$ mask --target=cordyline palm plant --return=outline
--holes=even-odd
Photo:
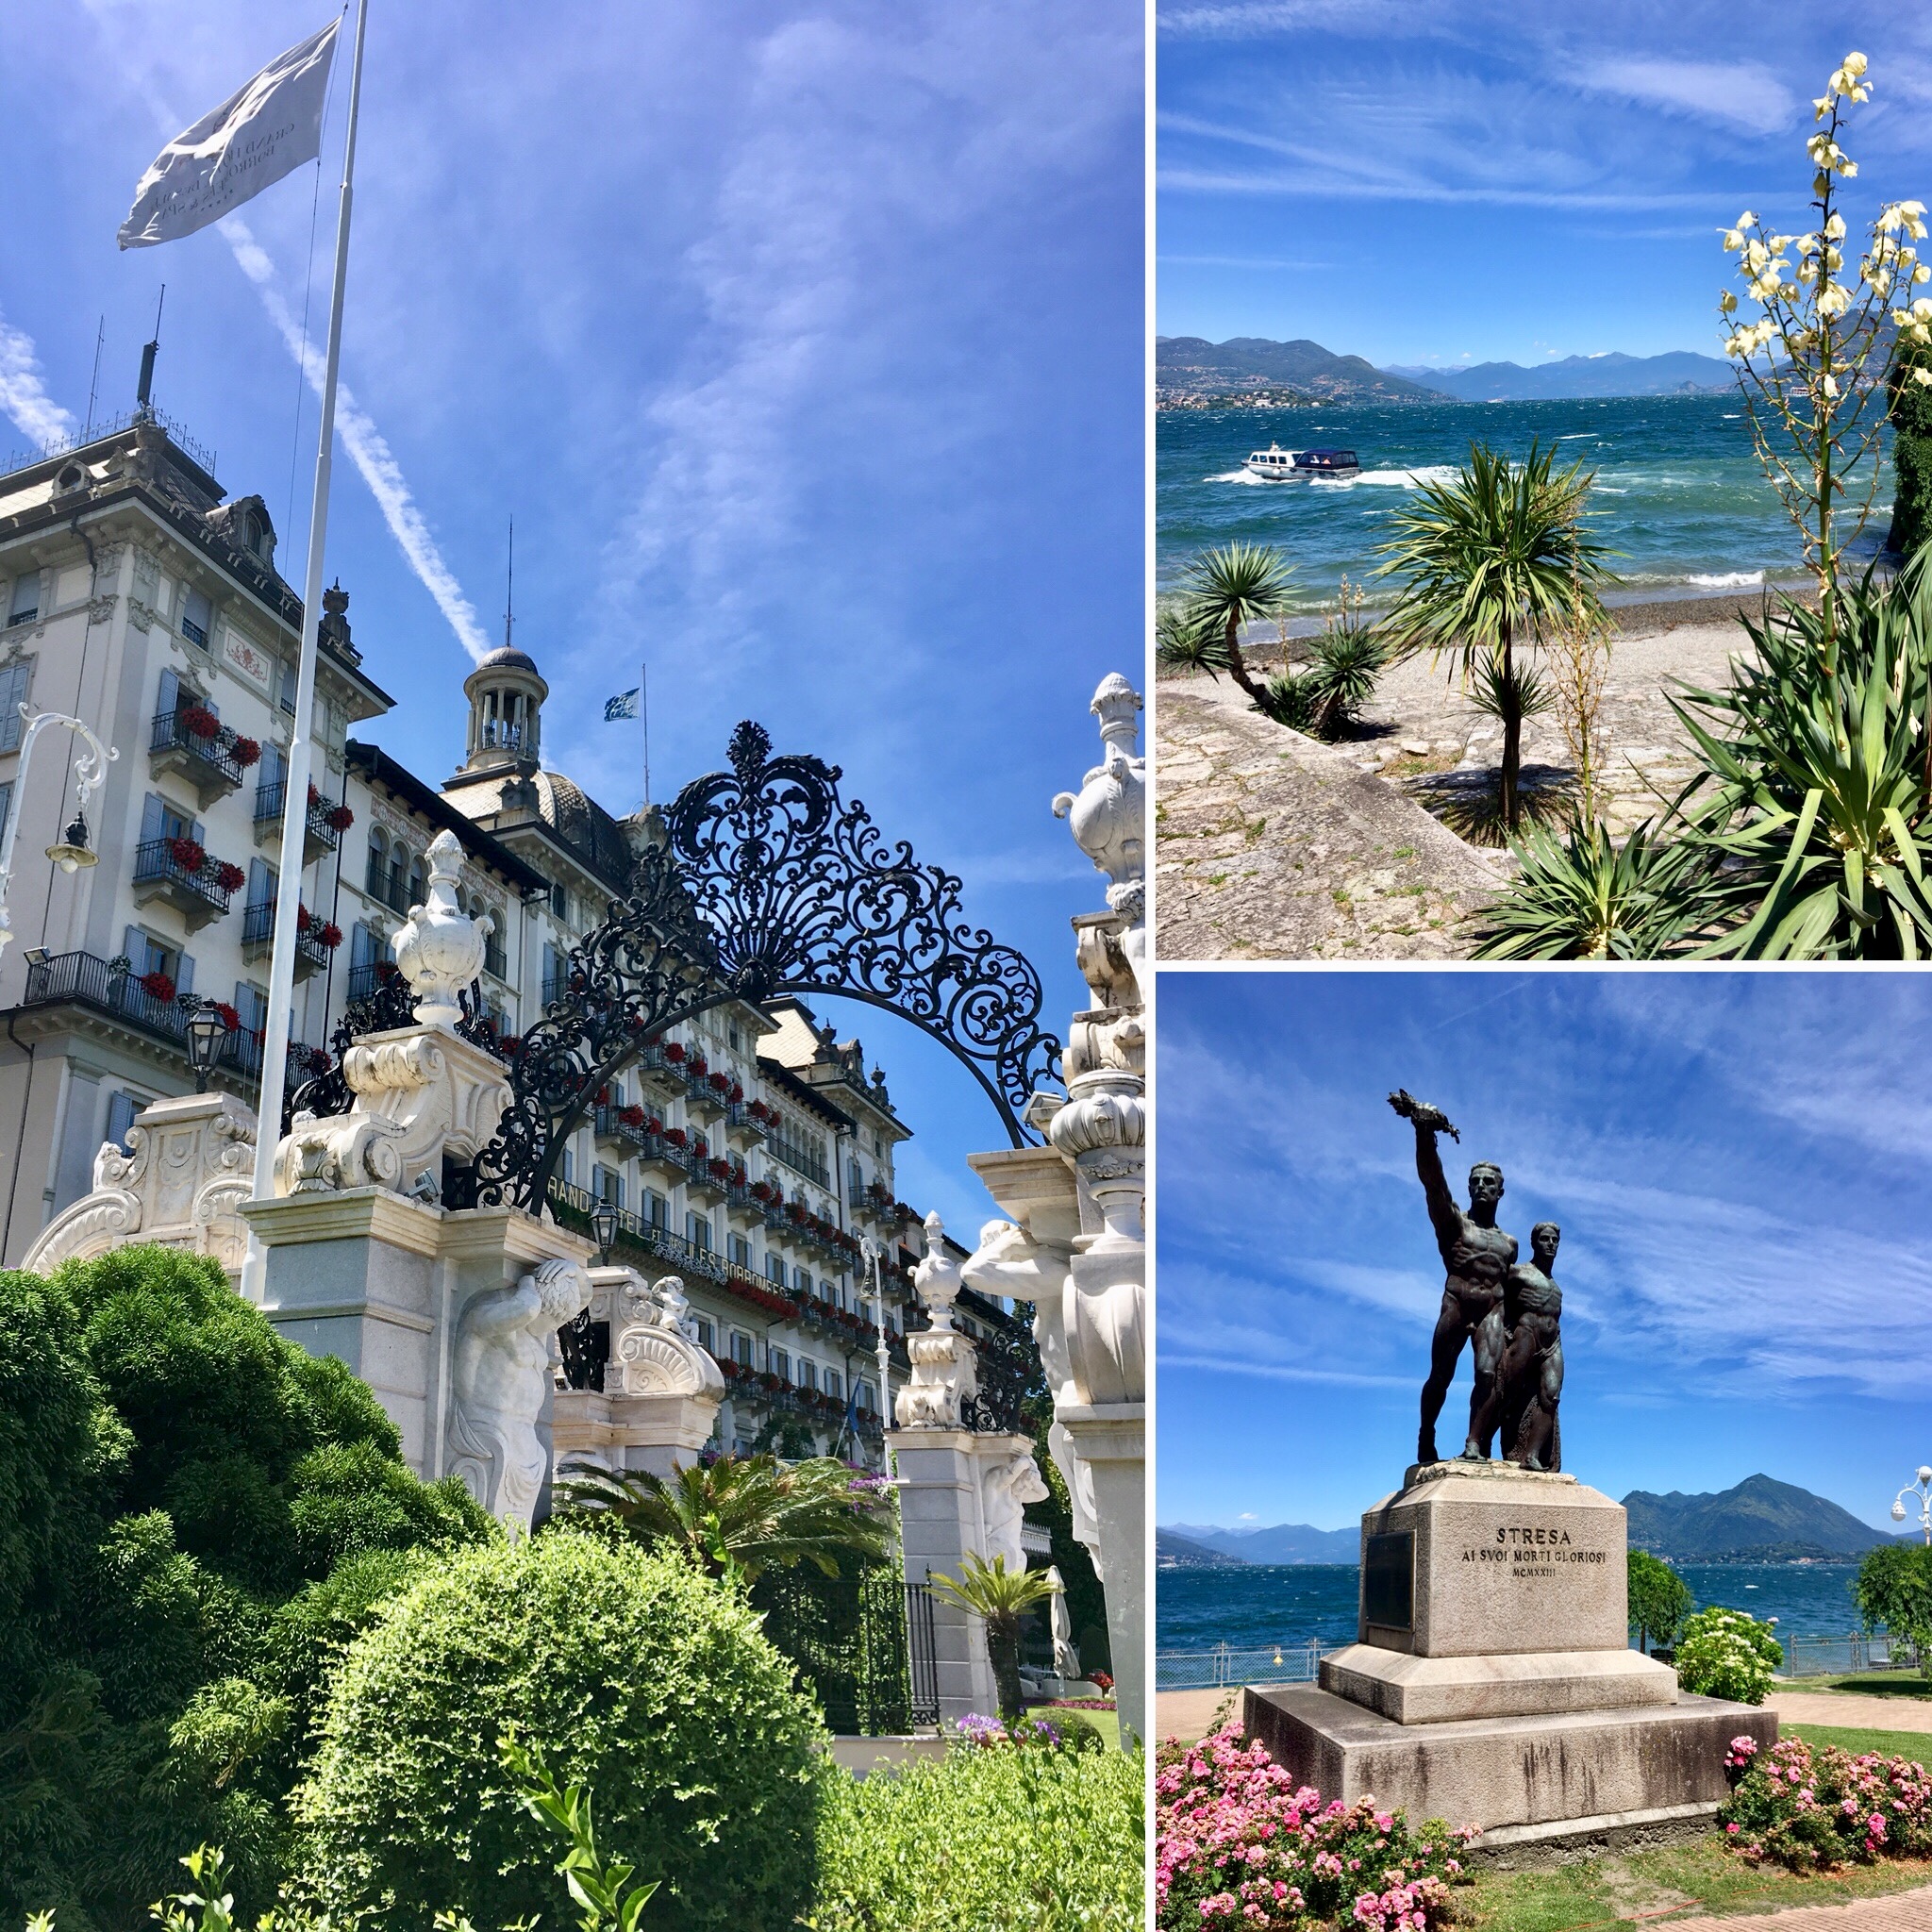
[[[1637,829],[1620,848],[1601,823],[1577,812],[1562,839],[1546,827],[1531,827],[1511,843],[1520,869],[1507,895],[1489,910],[1474,959],[1644,959],[1661,957],[1678,948],[1688,925],[1699,917],[1690,882],[1703,861],[1695,847],[1684,841],[1664,842],[1650,824]]]
[[[1500,786],[1502,824],[1512,831],[1520,823],[1521,734],[1528,686],[1516,653],[1562,623],[1600,615],[1606,552],[1584,530],[1585,501],[1594,477],[1578,465],[1556,472],[1554,451],[1534,443],[1519,465],[1481,445],[1472,445],[1470,459],[1453,481],[1422,483],[1413,504],[1395,513],[1396,538],[1381,547],[1387,559],[1379,573],[1399,578],[1402,592],[1385,628],[1399,649],[1456,653],[1465,677],[1482,671],[1505,729]]]
[[[808,1562],[826,1575],[837,1576],[841,1557],[878,1562],[889,1553],[889,1527],[874,1493],[856,1486],[855,1471],[834,1458],[814,1458],[788,1465],[762,1455],[682,1468],[669,1480],[644,1472],[609,1473],[593,1465],[567,1465],[557,1488],[565,1511],[605,1514],[639,1541],[680,1546],[712,1574],[749,1586],[765,1568]]]
[[[1703,955],[1757,958],[1923,958],[1932,951],[1932,570],[1922,548],[1890,586],[1877,586],[1870,570],[1856,588],[1840,586],[1835,619],[1784,599],[1780,611],[1746,625],[1757,661],[1738,660],[1732,689],[1672,699],[1707,769],[1676,802],[1690,840],[1714,862],[1699,882],[1700,908],[1725,927]]]
[[[1004,1555],[995,1555],[991,1565],[975,1553],[967,1553],[958,1580],[940,1572],[928,1576],[929,1587],[947,1601],[981,1618],[986,1626],[989,1653],[998,1689],[1001,1719],[1009,1721],[1023,1714],[1023,1695],[1019,1674],[1021,1620],[1024,1612],[1055,1593],[1050,1573],[1024,1569],[1008,1571]]]
[[[1205,551],[1189,565],[1182,579],[1185,598],[1182,614],[1170,625],[1169,649],[1173,653],[1167,662],[1187,662],[1214,674],[1224,670],[1257,708],[1266,710],[1265,691],[1254,678],[1245,662],[1238,638],[1243,625],[1278,616],[1287,608],[1287,585],[1292,570],[1276,549],[1237,541]]]

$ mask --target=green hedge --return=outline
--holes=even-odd
[[[295,1801],[306,1830],[301,1888],[340,1926],[380,1924],[385,1932],[428,1932],[438,1910],[458,1909],[482,1927],[557,1910],[556,1843],[519,1804],[496,1751],[508,1724],[541,1744],[558,1779],[593,1789],[598,1840],[663,1886],[646,1914],[653,1932],[757,1932],[789,1926],[810,1897],[819,1788],[826,1775],[816,1714],[741,1597],[682,1559],[566,1530],[467,1553],[425,1574],[352,1645],[332,1689],[312,1774]]]
[[[1908,557],[1932,537],[1932,389],[1909,380],[1910,361],[1902,361],[1888,379],[1890,418],[1893,432],[1891,454],[1895,479],[1893,512],[1887,547]]]
[[[407,1576],[410,1552],[449,1547],[492,1534],[487,1519],[458,1485],[424,1485],[398,1459],[396,1432],[371,1392],[338,1362],[315,1360],[278,1336],[211,1262],[162,1247],[135,1246],[63,1269],[55,1280],[0,1273],[0,1923],[56,1907],[62,1932],[140,1925],[153,1899],[176,1886],[179,1854],[206,1839],[227,1846],[241,1911],[271,1905],[290,1850],[285,1807],[326,1671],[349,1636]]]
[[[964,1749],[891,1775],[838,1779],[828,1790],[823,1817],[818,1895],[802,1923],[819,1932],[1139,1932],[1143,1923],[1144,1753]]]

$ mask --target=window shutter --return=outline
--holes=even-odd
[[[125,1154],[127,1150],[126,1137],[141,1108],[135,1096],[124,1091],[110,1094],[105,1138],[120,1147]]]
[[[19,708],[26,695],[30,664],[23,661],[0,674],[0,752],[18,750],[23,731],[23,723]]]
[[[176,990],[178,994],[187,995],[193,991],[195,962],[192,957],[183,952],[179,958],[179,969],[176,977]]]
[[[264,859],[258,857],[251,859],[246,904],[255,907],[271,903],[275,896],[275,874]]]
[[[171,713],[180,708],[179,676],[171,669],[162,669],[158,702],[159,712],[164,715]]]

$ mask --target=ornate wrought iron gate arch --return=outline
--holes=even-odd
[[[496,1137],[472,1166],[445,1177],[450,1205],[507,1204],[540,1212],[565,1143],[601,1091],[669,1029],[723,1004],[814,993],[856,999],[904,1017],[952,1053],[986,1091],[1016,1147],[1037,1138],[1023,1116],[1033,1091],[1058,1076],[1059,1041],[1040,1026],[1044,988],[1029,960],[963,917],[959,878],[916,860],[908,843],[887,841],[859,801],[841,797],[841,770],[806,755],[772,755],[768,733],[747,720],[731,736],[728,769],[691,780],[664,814],[664,838],[638,859],[628,892],[570,953],[562,989],[508,1058],[511,1099]]]

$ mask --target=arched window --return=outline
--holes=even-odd
[[[369,835],[366,889],[370,895],[380,898],[385,896],[388,868],[388,840],[380,827],[372,827]]]

